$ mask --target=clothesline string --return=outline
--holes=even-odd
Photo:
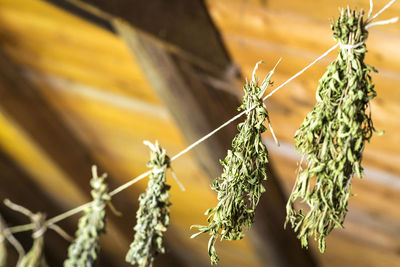
[[[171,162],[177,159],[191,150],[218,132],[231,123],[237,120],[247,112],[253,108],[243,111],[227,121],[206,135],[196,141],[172,157],[171,158]],[[90,206],[91,202],[89,202],[82,205],[72,209],[66,212],[51,218],[45,222],[48,225],[54,224],[64,219],[74,215],[82,211],[86,208]],[[320,60],[328,54],[338,46],[338,43],[329,49],[322,55],[315,60],[306,67],[297,73],[285,82],[276,88],[269,94],[263,98],[263,102],[264,101],[274,94],[278,90],[291,81],[300,75],[318,61]],[[119,193],[151,174],[151,170],[150,170],[132,179],[111,191],[109,194],[111,197]],[[32,230],[33,226],[32,224],[19,225],[21,226],[9,227],[10,231],[14,233]]]
[[[171,162],[177,159],[189,151],[212,136],[231,123],[235,121],[245,114],[251,110],[255,108],[255,106],[243,111],[227,121],[206,135],[196,141],[172,157]],[[276,88],[263,98],[263,101],[265,101],[274,94],[280,89],[299,76],[316,63],[325,57],[340,45],[338,42],[304,68],[292,76]],[[91,205],[91,202],[89,202],[84,204],[51,218],[45,222],[47,226],[49,226],[76,214],[82,211]],[[121,192],[134,184],[139,181],[150,175],[151,171],[150,170],[130,180],[124,184],[116,188],[109,193],[111,197]],[[376,23],[369,23],[385,10],[393,4],[397,0],[391,0],[388,4],[375,14],[372,18],[368,20],[366,28],[371,28],[372,26],[389,24],[390,23],[394,23],[398,21],[398,17],[387,20],[375,22]],[[32,224],[19,225],[21,226],[10,227],[9,230],[13,233],[28,231],[34,229]],[[370,5],[370,12],[372,12],[372,5]]]
[[[189,151],[212,136],[231,123],[237,120],[247,112],[255,107],[250,108],[250,109],[243,111],[221,125],[220,126],[201,138],[184,149],[171,158],[171,162],[177,159]],[[339,46],[335,44],[323,54],[303,69],[294,75],[263,98],[263,102],[264,101],[274,94],[274,93],[294,79],[300,75],[313,65]],[[54,224],[58,222],[76,214],[82,211],[91,205],[91,201],[82,205],[72,209],[66,212],[51,218],[46,221],[46,225]],[[151,174],[151,170],[150,170],[130,180],[124,184],[118,187],[109,193],[111,197],[117,194],[131,186]],[[31,224],[19,225],[21,226],[9,227],[10,231],[14,233],[32,230],[34,226]]]

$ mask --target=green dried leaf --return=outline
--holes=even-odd
[[[98,178],[96,167],[93,165],[92,172],[93,176],[90,182],[92,189],[91,193],[93,200],[91,205],[85,209],[83,214],[78,223],[78,229],[75,235],[77,237],[69,247],[68,252],[68,258],[64,262],[64,267],[93,267],[100,249],[99,239],[101,234],[105,233],[106,211],[105,213],[106,202],[111,199],[108,193],[108,187],[105,181],[107,175],[105,174]]]
[[[136,231],[134,239],[126,256],[126,261],[132,264],[137,264],[141,267],[151,266],[156,256],[161,253],[165,253],[165,249],[163,245],[163,235],[169,224],[169,207],[171,204],[169,201],[170,196],[168,192],[170,188],[166,183],[166,172],[170,165],[170,160],[166,153],[165,149],[161,148],[156,141],[155,145],[149,143],[145,143],[151,147],[150,161],[146,165],[152,169],[146,192],[140,195],[139,200],[140,206],[136,214],[137,222],[134,230]]]
[[[255,210],[261,196],[265,189],[262,185],[262,181],[267,179],[265,166],[268,161],[268,150],[262,142],[261,135],[266,129],[263,124],[268,117],[267,110],[263,104],[262,95],[266,88],[266,86],[271,84],[270,80],[273,70],[264,80],[261,87],[257,85],[257,79],[253,78],[251,82],[246,84],[243,89],[245,94],[243,98],[243,102],[238,110],[249,110],[247,114],[246,120],[238,125],[239,132],[234,138],[232,142],[232,150],[227,150],[227,155],[224,160],[220,162],[223,167],[223,173],[213,181],[211,188],[217,192],[219,202],[217,206],[206,211],[206,215],[209,215],[208,222],[208,226],[195,225],[191,227],[199,229],[199,233],[192,235],[192,239],[202,233],[208,232],[211,236],[208,245],[208,252],[211,260],[211,264],[218,264],[218,258],[214,245],[218,237],[227,240],[237,240],[243,238],[245,229],[249,229],[254,221]]]
[[[295,135],[296,149],[307,156],[306,161],[307,168],[303,169],[300,164],[296,183],[287,205],[287,216],[285,225],[290,222],[291,226],[297,233],[303,247],[308,247],[308,238],[312,236],[318,241],[320,251],[324,252],[326,247],[325,238],[334,228],[342,228],[347,211],[347,205],[351,192],[351,178],[355,172],[360,178],[363,170],[361,163],[365,142],[371,139],[374,129],[370,114],[366,112],[369,105],[369,100],[376,96],[370,75],[374,68],[364,63],[366,48],[365,41],[368,35],[363,18],[363,11],[359,12],[347,8],[341,11],[339,19],[332,24],[334,38],[342,44],[360,45],[355,48],[339,50],[337,59],[330,64],[320,81],[316,94],[317,102],[314,108],[307,116]],[[295,209],[294,204],[297,198],[309,205],[305,215],[301,209]]]

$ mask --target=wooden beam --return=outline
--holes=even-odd
[[[195,1],[173,0],[166,1],[162,0],[154,0],[150,1],[140,0],[120,0],[116,1],[100,0],[44,0],[66,9],[75,14],[88,19],[97,24],[104,27],[104,21],[111,16],[115,16],[124,20],[137,29],[156,38],[162,39],[164,43],[168,45],[171,50],[177,50],[195,60],[207,62],[206,64],[215,65],[224,68],[229,61],[228,53],[223,48],[223,44],[220,38],[214,38],[219,34],[215,27],[208,27],[212,22],[203,1]],[[197,34],[194,39],[193,33]]]
[[[4,51],[0,49],[0,111],[18,125],[29,137],[51,160],[65,175],[74,185],[72,198],[86,193],[89,201],[89,188],[90,168],[96,161],[84,144],[76,137],[74,133],[65,123],[54,107],[50,105],[33,83],[24,76],[22,71],[19,67]],[[122,266],[128,265],[124,260],[126,252],[133,237],[132,227],[135,221],[135,212],[124,215],[124,220],[113,216],[108,217],[107,235],[105,235],[103,244],[112,254],[113,265]],[[128,196],[115,198],[114,204],[122,210],[136,210],[137,202]],[[159,266],[168,266],[171,262],[176,266],[183,266],[182,262],[177,258],[174,251],[157,260]],[[116,187],[111,174],[107,182],[111,188]],[[48,209],[49,214],[55,215],[58,213]],[[48,192],[55,199],[60,197]],[[75,229],[75,221],[72,228]]]

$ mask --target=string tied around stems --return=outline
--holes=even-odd
[[[181,182],[176,175],[170,163],[172,161],[168,158],[165,164],[160,167],[156,166],[150,171],[155,175],[166,171],[166,169],[170,169],[171,171],[171,173],[174,179],[178,185],[180,187],[181,191],[185,191],[185,188]],[[154,144],[147,140],[145,140],[144,139],[143,144],[147,146],[154,152],[158,151],[158,141]]]
[[[390,19],[373,22],[374,19],[393,4],[396,0],[391,1],[372,17],[371,17],[373,10],[373,0],[370,0],[370,6],[366,21],[364,28],[367,30],[372,27],[380,25],[385,25],[392,24],[398,22],[399,18],[400,17],[394,17]],[[366,43],[367,37],[363,40],[362,41],[355,44],[347,43],[349,44],[344,44],[339,40],[338,42],[341,49],[346,50],[350,53],[352,49],[356,49]]]
[[[41,237],[45,233],[47,229],[51,229],[57,233],[67,241],[72,241],[73,239],[68,233],[59,226],[53,223],[49,223],[44,220],[45,215],[41,213],[33,213],[28,209],[22,206],[15,203],[8,199],[5,199],[3,202],[6,206],[13,210],[23,214],[31,219],[32,223],[27,225],[22,225],[31,227],[25,227],[24,231],[33,230],[32,237],[35,239]],[[12,229],[17,229],[19,228],[10,227],[4,230],[10,233],[13,233]],[[40,227],[36,227],[39,223],[38,222],[43,219],[43,223],[40,223]],[[19,232],[18,230],[14,232]]]

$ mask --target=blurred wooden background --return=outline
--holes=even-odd
[[[245,77],[249,78],[256,62],[265,61],[257,73],[261,79],[282,58],[273,80],[277,86],[300,70],[334,44],[328,20],[338,15],[338,7],[352,6],[369,9],[369,0],[332,1],[326,0],[224,0],[194,1],[180,5],[178,0],[167,4],[147,4],[143,1],[84,1],[97,7],[93,16],[73,8],[77,1],[0,0],[0,198],[8,198],[35,211],[43,211],[51,217],[89,200],[90,164],[97,164],[100,170],[109,173],[110,188],[114,188],[147,170],[148,148],[142,144],[143,140],[158,141],[173,155],[235,113],[234,107]],[[328,237],[326,254],[322,255],[312,246],[312,256],[318,266],[396,266],[400,264],[400,105],[400,51],[400,23],[371,29],[367,45],[369,51],[366,61],[380,71],[372,76],[379,96],[372,103],[373,119],[378,130],[386,130],[383,136],[374,136],[364,153],[365,179],[353,179],[353,192],[344,229],[335,231]],[[191,239],[190,225],[205,223],[204,211],[216,203],[216,197],[208,184],[218,170],[215,159],[222,158],[234,126],[173,163],[173,168],[187,189],[182,193],[173,180],[168,180],[172,187],[171,225],[167,235],[167,254],[155,261],[155,266],[208,266],[207,236]],[[294,150],[292,137],[306,114],[314,105],[317,84],[327,65],[336,56],[334,52],[266,101],[275,132],[282,144],[278,149],[267,132],[265,141],[270,151],[274,172],[272,180],[281,185],[283,194],[271,185],[272,195],[268,210],[278,210],[282,196],[286,198],[294,182],[296,163],[300,157]],[[257,225],[243,241],[217,243],[217,251],[221,259],[219,266],[290,266],[290,257],[301,257],[299,266],[312,266],[310,255],[304,254],[290,241],[287,246],[269,231],[284,227],[265,216],[258,218]],[[113,202],[124,215],[120,218],[110,212],[107,233],[102,239],[100,266],[128,266],[124,259],[133,235],[138,196],[147,185],[146,179],[117,196]],[[52,266],[61,266],[68,243],[49,230],[46,236],[46,255]],[[26,223],[26,219],[0,205],[0,211],[11,226]],[[396,3],[379,18],[384,19],[400,15],[400,3]],[[79,215],[59,223],[72,235]],[[29,232],[16,235],[28,249],[30,245]],[[287,249],[269,254],[269,244],[279,242],[272,250],[282,248]],[[375,0],[375,12],[388,2]],[[145,21],[140,13],[155,14]],[[118,8],[127,4],[130,8]]]

